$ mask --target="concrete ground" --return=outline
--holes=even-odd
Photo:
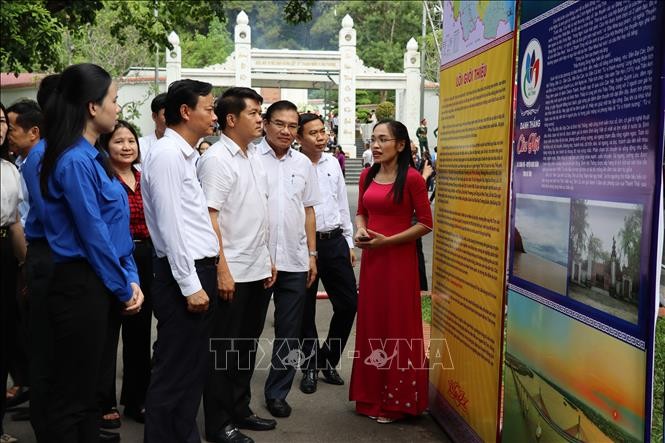
[[[354,404],[348,400],[348,383],[350,379],[352,364],[351,356],[355,339],[355,328],[347,346],[338,371],[347,383],[343,386],[335,386],[319,381],[317,393],[306,395],[300,392],[299,387],[301,375],[297,374],[290,394],[287,399],[293,410],[292,415],[285,419],[279,419],[276,430],[265,432],[244,431],[257,442],[315,442],[319,443],[348,442],[451,442],[448,437],[427,413],[419,417],[391,424],[378,424],[366,417],[357,415],[354,410]],[[267,356],[262,359],[257,353],[259,362],[252,383],[253,398],[251,406],[256,413],[263,417],[270,417],[263,400],[263,387],[268,373],[267,368],[271,348],[268,344],[266,351]],[[11,420],[12,411],[8,411],[4,423],[6,432],[18,438],[21,443],[35,442],[29,422],[15,422]],[[143,441],[143,426],[131,420],[122,418],[122,426],[119,430],[123,442],[138,443]],[[318,300],[317,305],[317,322],[320,337],[326,337],[330,317],[332,313],[331,305],[328,300]],[[431,281],[432,234],[423,239],[429,281]],[[262,338],[269,341],[273,336],[273,308],[271,304]],[[355,214],[358,194],[357,187],[353,186],[348,191],[351,214]],[[198,417],[198,422],[202,433],[203,427],[203,415],[201,406]],[[120,392],[120,379],[118,379],[118,392]],[[358,264],[355,269],[357,276],[359,269]],[[356,251],[359,259],[360,252]]]

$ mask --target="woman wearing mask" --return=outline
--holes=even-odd
[[[93,442],[99,440],[99,414],[96,394],[112,296],[121,303],[126,314],[137,314],[144,302],[133,254],[134,247],[129,230],[129,207],[126,193],[110,169],[107,157],[94,146],[99,136],[114,129],[119,108],[117,104],[117,86],[103,68],[93,64],[78,64],[66,68],[60,75],[57,87],[47,101],[44,111],[46,149],[44,154],[40,176],[40,185],[48,218],[44,220],[45,234],[53,253],[54,271],[49,298],[49,318],[52,324],[54,349],[57,360],[54,364],[47,408],[49,433],[53,442]]]
[[[423,178],[411,165],[411,152],[408,131],[402,123],[391,120],[382,120],[374,127],[371,144],[374,164],[361,173],[355,240],[357,247],[363,249],[360,273],[356,338],[356,352],[359,356],[354,361],[349,398],[356,401],[356,411],[381,423],[386,423],[422,413],[427,406],[428,373],[423,342],[419,280],[416,240],[431,231],[432,216]],[[415,212],[416,224],[411,223]]]

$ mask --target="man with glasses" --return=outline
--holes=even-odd
[[[318,202],[319,194],[316,173],[309,158],[290,148],[298,129],[299,116],[295,105],[288,101],[278,101],[267,109],[264,119],[265,138],[257,145],[258,153],[268,177],[268,205],[270,225],[269,248],[272,260],[278,271],[277,279],[273,287],[273,297],[275,308],[275,340],[273,344],[271,367],[265,386],[265,396],[268,409],[274,417],[288,417],[292,411],[286,400],[292,384],[300,356],[299,342],[306,290],[316,278],[316,221],[314,207]]]

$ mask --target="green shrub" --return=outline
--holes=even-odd
[[[378,120],[389,119],[394,119],[395,115],[395,105],[391,102],[386,101],[379,104],[376,109],[376,115]]]

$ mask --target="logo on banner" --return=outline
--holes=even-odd
[[[521,70],[521,77],[522,81],[521,94],[523,102],[527,107],[531,107],[536,101],[538,97],[542,83],[542,68],[544,67],[542,51],[539,41],[533,38],[528,44],[525,50]]]

